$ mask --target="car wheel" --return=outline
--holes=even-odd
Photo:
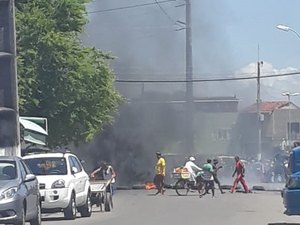
[[[20,218],[19,220],[14,223],[14,225],[25,225],[25,215],[24,206],[21,211]]]
[[[83,206],[79,207],[79,211],[82,217],[90,217],[92,213],[92,207],[91,198],[90,191],[87,196],[87,198],[85,204]]]
[[[64,215],[66,219],[73,220],[76,218],[76,204],[75,197],[74,193],[72,193],[70,201],[68,206],[66,206],[68,207],[64,209]]]
[[[41,207],[39,203],[37,206],[37,214],[35,218],[30,221],[30,225],[40,225],[41,223]]]
[[[104,210],[107,212],[111,211],[111,207],[110,198],[111,193],[107,192],[106,191],[104,198]]]

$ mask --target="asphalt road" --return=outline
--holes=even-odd
[[[114,209],[110,212],[100,212],[99,209],[94,208],[92,217],[88,218],[80,218],[79,214],[77,219],[73,221],[63,220],[63,213],[43,215],[43,224],[46,225],[82,224],[87,225],[173,225],[196,224],[217,225],[288,225],[300,225],[300,216],[294,216],[290,217],[283,214],[284,208],[282,204],[282,200],[279,192],[273,192],[269,191],[246,194],[242,193],[228,193],[221,195],[217,189],[216,197],[206,196],[199,198],[196,194],[182,197],[177,196],[174,190],[166,190],[165,196],[160,195],[154,196],[154,190],[147,191],[145,190],[132,190],[122,191],[118,190],[114,197]]]

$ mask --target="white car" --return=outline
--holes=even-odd
[[[71,153],[41,153],[24,156],[23,159],[38,179],[42,204],[42,212],[58,212],[63,211],[66,219],[75,219],[77,210],[79,211],[82,217],[90,217],[92,210],[90,186],[89,177],[82,166],[81,163],[75,155]]]

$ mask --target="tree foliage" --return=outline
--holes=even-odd
[[[121,100],[120,96],[114,86],[114,77],[109,65],[110,56],[97,49],[82,46],[79,36],[84,30],[84,26],[87,22],[85,8],[86,0],[17,0],[16,7],[17,53],[20,115],[27,116],[36,116],[47,117],[49,121],[49,145],[66,144],[72,142],[78,143],[84,141],[91,140],[101,129],[104,125],[113,121],[113,117]]]

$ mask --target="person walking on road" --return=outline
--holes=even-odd
[[[116,179],[116,173],[114,169],[111,165],[104,161],[102,161],[98,164],[100,165],[96,167],[90,175],[90,177],[94,179],[95,180],[110,180],[110,182],[107,186],[106,189],[109,193],[110,191],[112,195],[114,194],[116,189],[115,185]]]
[[[203,172],[202,176],[204,183],[204,188],[205,190],[203,194],[200,194],[199,198],[207,194],[209,194],[209,190],[213,191],[212,192],[212,196],[213,198],[215,193],[214,190],[214,183],[213,172],[214,172],[213,168],[212,161],[211,159],[207,159],[207,163],[203,165]]]
[[[234,172],[232,176],[233,178],[237,173],[237,176],[234,181],[233,185],[230,191],[232,193],[234,192],[239,182],[241,182],[242,185],[245,191],[245,193],[249,193],[250,192],[247,185],[245,180],[244,178],[245,168],[242,162],[239,157],[240,156],[235,156],[235,168]]]
[[[164,186],[164,181],[166,165],[165,159],[163,158],[161,153],[156,151],[157,161],[155,168],[155,174],[154,183],[157,189],[157,193],[155,195],[159,194],[160,192],[163,195],[165,191]]]
[[[217,163],[218,165],[218,159],[213,159],[213,164],[212,164],[214,172],[213,173],[213,177],[214,181],[218,186],[221,193],[222,194],[226,193],[222,190],[221,184],[218,178],[217,174],[218,170],[222,168],[222,166],[218,166]]]

